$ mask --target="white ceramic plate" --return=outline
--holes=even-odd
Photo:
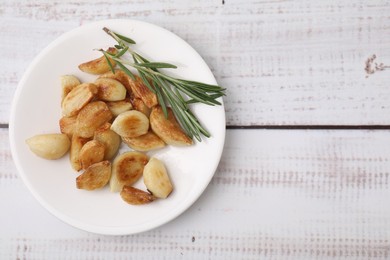
[[[132,234],[153,229],[173,219],[190,207],[202,193],[210,181],[217,167],[222,153],[225,135],[225,115],[223,106],[212,107],[204,105],[193,106],[193,111],[213,136],[188,148],[167,147],[152,154],[165,162],[174,186],[174,191],[166,200],[159,200],[147,205],[137,206],[128,205],[123,201],[118,193],[111,193],[107,187],[96,191],[77,190],[75,186],[75,180],[78,175],[71,167],[68,156],[52,161],[39,158],[30,151],[25,143],[26,139],[37,134],[59,132],[58,121],[61,116],[60,102],[61,90],[59,76],[66,74],[73,74],[85,82],[95,80],[95,76],[88,75],[78,70],[77,65],[101,55],[93,49],[106,48],[114,44],[114,40],[101,30],[105,26],[119,33],[130,36],[138,43],[133,48],[154,61],[162,61],[178,65],[178,69],[169,71],[173,75],[212,84],[217,84],[211,71],[197,52],[184,41],[172,33],[155,25],[133,20],[106,20],[82,26],[64,34],[43,50],[32,63],[21,80],[16,92],[12,108],[10,124],[10,140],[13,158],[21,177],[36,199],[50,212],[68,224],[87,231],[104,234]],[[135,186],[145,189],[141,180]],[[122,146],[121,152],[131,149]]]

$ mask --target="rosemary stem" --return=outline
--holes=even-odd
[[[217,98],[224,96],[225,89],[215,85],[207,84],[195,81],[181,79],[170,76],[158,70],[161,68],[176,68],[175,65],[163,62],[151,62],[135,51],[130,48],[129,44],[135,44],[135,41],[123,35],[114,32],[105,27],[103,30],[115,40],[119,44],[114,46],[118,49],[118,54],[112,54],[101,50],[108,60],[108,57],[117,62],[119,68],[135,80],[135,76],[132,73],[126,66],[129,66],[137,70],[142,81],[152,92],[156,94],[159,103],[166,117],[168,117],[168,106],[170,106],[173,113],[184,130],[190,138],[195,137],[198,141],[202,141],[202,135],[206,137],[210,137],[209,132],[202,126],[200,122],[190,109],[189,103],[201,103],[209,105],[221,105]],[[122,57],[127,51],[132,58],[133,62]]]

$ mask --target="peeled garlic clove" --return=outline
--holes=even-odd
[[[63,117],[59,120],[59,124],[61,133],[66,134],[70,137],[72,137],[73,134],[75,129],[76,121],[77,116],[74,116],[70,117]]]
[[[118,179],[117,175],[113,169],[112,170],[112,172],[109,183],[110,187],[110,191],[113,192],[120,192],[124,185],[125,184],[120,183]],[[113,163],[113,168],[114,168],[115,159]]]
[[[107,101],[117,101],[125,99],[126,95],[126,89],[121,82],[117,81],[117,80],[109,78],[99,78],[93,83],[98,87],[98,91],[97,96],[100,100]]]
[[[111,163],[108,161],[103,161],[94,164],[88,167],[85,171],[85,172],[80,175],[76,178],[76,187],[79,189],[92,190],[104,187],[109,181],[111,174]]]
[[[166,118],[161,107],[162,106],[155,106],[152,110],[149,120],[150,120],[150,125],[154,133],[157,135],[167,144],[175,146],[185,146],[190,145],[194,142],[186,135],[177,121],[171,109],[172,108],[167,107],[168,113],[168,118]]]
[[[110,129],[111,125],[110,123],[105,123],[95,131],[94,136],[94,140],[96,140],[103,144],[104,144],[105,148],[104,158],[105,160],[109,160],[113,158],[118,151],[119,148],[121,143],[121,139],[120,136]]]
[[[120,191],[120,195],[124,201],[132,205],[140,205],[149,203],[155,200],[157,198],[156,197],[149,193],[133,187],[129,186],[124,186],[121,192]]]
[[[72,137],[70,151],[70,162],[73,169],[77,171],[80,171],[82,167],[79,159],[79,155],[82,148],[90,139],[81,137],[76,134],[75,133]]]
[[[111,112],[103,101],[96,101],[88,104],[80,111],[77,117],[76,124],[76,128],[75,130],[78,135],[85,138],[93,137],[95,130],[105,123],[111,120],[112,116]]]
[[[143,82],[141,78],[139,76],[135,76],[135,80],[129,79],[129,84],[133,93],[135,98],[139,98],[144,102],[147,107],[151,108],[156,105],[158,104],[158,102],[156,94],[151,91]]]
[[[99,78],[109,78],[114,79],[122,83],[124,86],[132,99],[133,95],[131,87],[129,83],[131,80],[131,79],[126,73],[121,70],[115,70],[113,74],[112,71],[107,72],[99,76]]]
[[[62,75],[64,76],[60,76],[60,79],[62,91],[62,96],[61,100],[63,101],[67,94],[76,87],[81,84],[80,80],[76,77],[73,75]]]
[[[167,198],[170,193],[172,192],[173,188],[172,184],[169,177],[165,167],[163,163],[159,160],[153,157],[152,157],[146,165],[145,165],[143,173],[143,179],[146,186],[149,191],[155,196],[159,198]]]
[[[139,98],[134,98],[132,102],[134,109],[141,112],[147,116],[149,118],[151,111],[151,109],[145,105],[145,103]]]
[[[58,159],[66,154],[70,147],[70,142],[69,137],[65,134],[44,134],[40,135],[36,135],[26,140],[27,145],[28,145],[31,151],[40,157],[51,160]]]
[[[115,132],[122,137],[136,137],[147,133],[149,128],[149,120],[144,114],[140,112],[135,110],[130,110],[132,111],[127,111],[122,113],[116,117],[112,124],[111,129]]]
[[[126,100],[122,100],[120,101],[106,102],[107,105],[109,109],[113,115],[115,117],[124,112],[131,110],[133,107],[130,101]]]
[[[155,134],[151,131],[147,131],[149,132],[145,134],[137,137],[123,137],[122,139],[124,143],[134,150],[139,151],[148,151],[157,149],[161,148],[165,146],[165,143]]]
[[[142,176],[144,168],[148,161],[148,157],[144,154],[139,152],[125,152],[115,158],[112,167],[112,175],[110,181],[110,188],[112,192],[117,192],[121,191],[122,187],[125,185],[131,185],[135,183]]]
[[[83,83],[74,88],[67,94],[62,103],[62,107],[63,115],[68,117],[76,115],[84,106],[88,104],[97,93],[97,86],[91,83]]]
[[[111,69],[104,55],[99,58],[83,63],[78,66],[81,71],[92,74],[102,74],[107,72],[111,70]],[[117,52],[115,48],[110,48],[106,51],[113,54]],[[113,67],[117,64],[116,63],[113,59],[109,58],[110,62]]]
[[[91,140],[86,143],[81,149],[79,153],[79,159],[81,166],[82,170],[87,168],[91,165],[95,163],[103,161],[104,157],[105,148],[104,144],[103,144],[96,140]]]

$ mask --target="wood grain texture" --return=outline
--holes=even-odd
[[[227,124],[233,128],[241,126],[362,125],[390,125],[390,70],[379,71],[367,77],[364,69],[367,58],[376,53],[378,63],[390,64],[390,1],[354,1],[281,1],[277,0],[221,1],[136,0],[115,2],[82,0],[76,1],[23,1],[0,0],[0,29],[2,33],[0,44],[0,126],[0,157],[0,259],[354,259],[390,259],[390,132],[386,130],[336,130],[228,130],[224,152],[217,172],[203,195],[190,209],[173,221],[152,231],[130,236],[103,236],[84,232],[67,225],[50,214],[36,201],[18,176],[10,151],[7,127],[12,97],[18,83],[30,63],[42,49],[64,32],[93,21],[112,18],[130,18],[155,23],[177,34],[191,44],[206,60],[219,83],[228,88],[225,103]]]
[[[113,18],[130,18],[155,23],[172,31],[187,41],[202,55],[213,71],[219,83],[227,88],[226,107],[227,125],[333,125],[390,124],[389,88],[390,70],[378,72],[367,78],[364,69],[366,59],[373,54],[377,54],[377,62],[390,63],[390,29],[388,25],[390,18],[390,3],[386,1],[312,1],[308,0],[294,1],[226,1],[224,5],[219,1],[122,1],[113,3],[88,1],[12,1],[0,0],[0,29],[2,33],[0,48],[2,73],[0,77],[0,123],[8,123],[11,100],[17,84],[31,61],[44,47],[61,34],[80,25],[97,20]]]
[[[61,259],[121,259],[125,258],[142,259],[353,259],[388,259],[390,255],[390,207],[388,201],[390,194],[390,133],[386,131],[339,131],[229,130],[227,134],[225,149],[216,174],[205,192],[191,208],[175,220],[155,230],[132,236],[100,236],[77,230],[57,220],[43,209],[32,197],[18,178],[6,178],[0,175],[0,209],[7,209],[7,214],[0,210],[0,259],[49,259],[54,257]],[[8,152],[7,130],[0,130],[1,151]],[[2,162],[0,172],[17,175],[12,167],[4,167]]]
[[[4,183],[8,181],[17,180],[18,176],[15,165],[14,165],[10,149],[9,142],[8,133],[8,129],[0,129],[0,163],[1,167],[0,174],[0,188],[3,183]]]

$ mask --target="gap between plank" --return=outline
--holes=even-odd
[[[232,125],[226,125],[226,129],[230,130],[243,129],[260,129],[281,130],[390,130],[390,125],[236,125],[238,126]],[[0,124],[0,129],[9,129],[9,124]]]
[[[244,125],[242,126],[226,126],[226,129],[234,130],[237,129],[259,129],[282,130],[390,130],[390,125]]]

